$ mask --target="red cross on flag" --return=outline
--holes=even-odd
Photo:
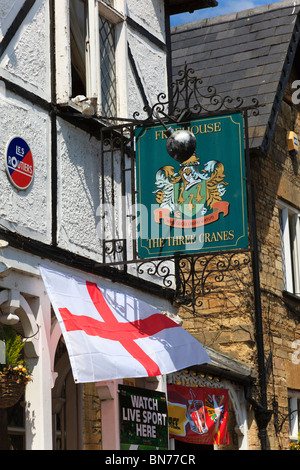
[[[79,383],[95,382],[112,379],[158,376],[180,370],[192,365],[210,362],[208,355],[202,345],[192,336],[174,321],[160,312],[154,307],[124,291],[109,288],[64,274],[43,266],[40,270],[48,295],[60,325],[70,359],[74,380]]]

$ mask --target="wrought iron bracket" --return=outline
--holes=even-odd
[[[285,423],[294,413],[297,413],[297,410],[294,410],[286,414],[283,414],[279,412],[278,407],[278,403],[274,398],[273,402],[273,406],[274,422],[275,430],[277,435],[280,434]]]
[[[126,251],[126,241],[118,237],[114,240],[110,235],[109,240],[105,240],[102,266],[124,266],[125,271],[128,264],[135,264],[137,273],[141,275],[145,274],[159,278],[164,288],[174,288],[177,302],[194,314],[202,302],[201,298],[208,294],[212,288],[207,286],[209,280],[214,279],[214,283],[221,283],[225,277],[234,271],[238,271],[249,264],[251,260],[251,247],[247,250],[242,251],[215,253],[197,253],[189,255],[181,254],[170,258],[140,259],[134,250],[129,260]],[[134,148],[134,143],[129,141],[126,134],[123,130],[126,126],[132,130],[137,126],[158,123],[179,123],[186,120],[231,113],[241,113],[247,117],[250,112],[257,116],[261,105],[256,98],[250,98],[246,100],[240,97],[221,96],[213,86],[205,87],[203,80],[195,76],[195,71],[185,64],[184,69],[178,73],[178,77],[171,86],[172,93],[169,99],[165,93],[158,93],[156,102],[152,107],[146,106],[143,110],[146,117],[142,117],[140,112],[135,112],[132,118],[98,116],[98,119],[108,122],[112,122],[112,126],[105,126],[103,130],[104,144],[109,146],[109,139],[105,139],[106,132],[119,132],[111,139],[112,153],[118,140],[117,150],[122,149],[131,159]],[[135,201],[136,193],[133,183],[131,189],[131,198]],[[133,139],[134,132],[131,132],[129,139]],[[129,145],[131,152],[126,152]]]
[[[193,68],[188,68],[186,63],[184,69],[179,71],[178,77],[171,85],[171,95],[168,99],[166,93],[162,92],[157,95],[157,102],[151,107],[148,105],[142,109],[148,117],[142,118],[140,111],[134,112],[132,118],[109,116],[97,116],[97,119],[108,122],[113,121],[112,128],[117,127],[116,122],[137,125],[144,125],[161,122],[159,115],[163,116],[168,122],[179,123],[185,120],[218,114],[222,114],[247,111],[252,112],[254,116],[259,114],[259,110],[264,104],[259,103],[258,99],[253,97],[246,100],[238,96],[234,97],[227,95],[223,96],[219,94],[214,86],[209,86],[205,87],[203,79],[194,76],[195,72]]]

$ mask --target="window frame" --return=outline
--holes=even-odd
[[[294,295],[300,298],[300,211],[278,200],[278,208],[281,213],[281,218],[279,213],[280,232],[282,256],[282,268],[284,288],[285,291]]]
[[[96,112],[98,116],[102,116],[101,89],[100,50],[99,25],[99,15],[115,25],[115,51],[116,73],[117,80],[116,87],[117,100],[116,105],[118,115],[127,115],[127,36],[126,27],[125,4],[125,0],[114,0],[114,7],[112,7],[102,0],[86,0],[87,4],[88,27],[86,85],[86,98],[92,100],[93,106],[96,102]],[[71,107],[81,111],[80,106],[74,103],[74,97],[72,91],[71,43],[71,27],[70,0],[55,0],[55,31],[56,53],[56,102],[61,105]]]
[[[300,432],[300,391],[293,390],[289,390],[288,392],[289,412],[289,437],[291,441],[298,441],[298,437]]]

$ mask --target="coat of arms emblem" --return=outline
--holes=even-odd
[[[229,203],[222,199],[228,189],[226,187],[229,183],[225,181],[226,176],[224,166],[220,161],[214,160],[207,161],[203,166],[195,154],[191,158],[181,164],[177,171],[173,165],[167,165],[160,168],[156,173],[154,194],[156,202],[160,206],[154,210],[155,222],[159,223],[163,220],[166,225],[180,228],[193,228],[211,223],[218,219],[221,212],[224,216],[228,215],[229,209]]]

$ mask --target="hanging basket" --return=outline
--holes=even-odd
[[[0,408],[8,408],[16,404],[20,399],[24,393],[27,382],[24,378],[12,374],[8,375],[3,375],[0,378]]]

